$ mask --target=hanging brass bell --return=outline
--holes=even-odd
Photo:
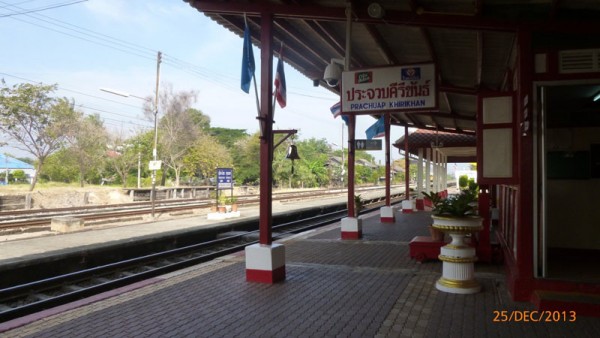
[[[298,154],[297,147],[294,145],[290,145],[288,148],[286,158],[292,160],[299,160],[300,158]]]

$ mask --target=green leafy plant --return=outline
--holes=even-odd
[[[459,186],[460,189],[464,189],[467,188],[469,179],[467,175],[460,175],[459,178],[458,182]]]
[[[227,203],[228,198],[227,197],[225,194],[220,194],[218,198],[218,204],[221,205],[226,205]]]
[[[362,195],[354,195],[354,196],[355,216],[359,216],[358,215],[363,208],[364,206],[364,201],[361,196]]]
[[[451,196],[447,198],[441,198],[438,194],[433,192],[428,194],[423,192],[422,194],[431,201],[433,206],[432,211],[433,214],[438,216],[461,217],[471,216],[477,214],[477,208],[478,186],[475,184],[471,184],[467,189],[462,190],[460,194]]]

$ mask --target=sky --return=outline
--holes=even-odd
[[[127,135],[154,128],[152,122],[142,115],[143,100],[131,96],[127,98],[104,92],[99,88],[107,88],[141,97],[153,96],[156,84],[158,50],[163,54],[159,75],[161,89],[170,84],[175,92],[192,90],[197,92],[197,102],[192,106],[211,118],[211,126],[246,130],[249,134],[258,130],[256,100],[253,88],[248,95],[240,89],[242,38],[217,24],[181,0],[0,0],[0,77],[9,85],[26,82],[33,83],[57,84],[59,89],[53,94],[74,100],[77,109],[88,115],[99,114],[110,131]],[[316,138],[325,139],[335,148],[341,148],[343,131],[344,146],[347,146],[347,131],[340,118],[334,119],[329,109],[340,98],[323,87],[313,87],[312,80],[305,77],[286,64],[287,106],[283,109],[276,107],[274,129],[298,129],[300,139]],[[365,130],[377,120],[369,116],[357,116],[356,138],[366,138]],[[15,142],[6,140],[10,144],[0,148],[0,152],[20,156],[24,155],[13,148]],[[392,126],[391,137],[392,143],[403,135],[404,127]],[[385,156],[383,151],[371,151],[377,162],[383,164]],[[392,148],[392,160],[399,158],[398,151]],[[260,51],[254,46],[255,59],[260,57]]]

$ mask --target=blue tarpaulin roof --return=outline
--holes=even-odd
[[[29,164],[12,157],[4,155],[5,154],[0,154],[0,170],[6,168],[14,170],[15,169],[34,169],[34,167],[33,166]]]

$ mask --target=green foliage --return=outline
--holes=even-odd
[[[246,130],[242,129],[232,129],[216,127],[210,127],[209,130],[209,134],[215,138],[221,144],[225,146],[230,150],[235,151],[236,145],[237,142],[244,139],[248,137]]]
[[[183,173],[202,178],[214,177],[215,173],[215,168],[222,167],[232,167],[233,163],[229,152],[227,148],[219,143],[214,137],[206,134],[201,134],[196,140],[192,147],[188,149],[187,153],[183,158],[184,168]]]
[[[50,95],[58,86],[23,84],[8,88],[3,81],[0,90],[0,130],[22,145],[33,155],[33,159],[24,161],[36,165],[39,179],[56,182],[66,182],[118,184],[125,186],[137,186],[137,174],[139,161],[143,186],[149,186],[151,173],[147,163],[153,159],[154,130],[139,133],[129,138],[122,135],[109,135],[99,115],[86,116],[74,110],[74,103],[65,98],[55,98]],[[213,128],[209,116],[190,106],[196,100],[196,93],[192,91],[175,93],[168,85],[161,93],[160,106],[158,111],[150,99],[144,109],[150,119],[158,118],[159,129],[157,150],[164,167],[157,172],[157,183],[174,181],[177,185],[180,175],[186,175],[188,182],[196,182],[200,179],[212,178],[216,167],[234,167],[234,177],[238,185],[258,184],[260,175],[260,141],[258,132],[250,135],[243,129]],[[291,161],[285,157],[289,139],[276,149],[273,158],[273,179],[275,185],[295,187],[321,187],[330,185],[331,181],[342,182],[341,165],[329,166],[329,159],[333,154],[342,157],[342,150],[332,151],[326,139],[295,140],[301,160],[295,160],[293,175]],[[375,169],[357,164],[356,169],[357,184],[374,183],[384,175],[384,167]],[[367,152],[357,152],[355,157],[373,163],[373,156]],[[277,134],[274,141],[280,140],[283,135]],[[348,158],[346,148],[344,158]]]
[[[478,189],[478,185],[477,184],[473,178],[472,178],[468,180],[468,187],[467,185],[468,190],[473,191],[471,192],[475,191],[475,193]]]
[[[370,167],[357,165],[355,167],[355,178],[356,184],[363,184],[371,182],[373,182],[373,178],[374,174],[373,169],[369,168]]]
[[[18,181],[25,181],[27,177],[24,171],[19,169],[17,169],[10,173],[9,177],[10,176],[12,175],[13,178]]]
[[[364,206],[364,201],[359,193],[358,195],[354,195],[354,199],[355,209],[358,211],[356,212],[360,212]]]
[[[62,147],[67,138],[73,131],[73,123],[76,119],[76,114],[73,108],[74,104],[65,98],[55,98],[50,96],[56,89],[57,85],[49,85],[22,83],[8,88],[3,80],[0,90],[0,131],[7,135],[34,156],[36,161],[36,170],[38,175],[34,176],[31,183],[30,190],[34,189],[38,176],[43,174],[44,163],[47,157]]]
[[[203,113],[203,112],[194,108],[188,108],[187,112],[191,118],[193,124],[197,126],[202,130],[207,131],[211,128],[210,126],[211,120],[209,116],[204,114]]]
[[[425,192],[421,192],[423,196],[431,202],[433,206],[433,212],[435,215],[438,205],[441,203],[442,199],[439,193],[437,192],[433,192],[433,191],[429,193]]]
[[[464,217],[478,214],[477,213],[477,205],[478,189],[477,184],[461,191],[459,195],[454,195],[444,199],[439,196],[438,193],[432,192],[428,194],[424,192],[421,193],[427,198],[432,201],[433,206],[432,213],[439,216],[458,217]]]
[[[259,179],[260,161],[260,141],[258,132],[251,135],[247,136],[239,140],[236,144],[237,151],[232,154],[235,171],[234,174],[234,179],[238,185],[245,185],[258,184]]]
[[[307,188],[312,187],[320,187],[329,185],[330,179],[330,173],[326,165],[329,158],[330,149],[326,140],[312,138],[295,142],[300,159],[294,161],[294,173],[291,172],[292,165],[292,161],[286,158],[289,143],[284,143],[275,149],[273,164],[273,174],[274,180],[277,186],[301,187]]]
[[[466,188],[467,188],[469,179],[467,175],[460,175],[459,178],[458,182],[459,184],[459,188],[463,189]]]
[[[40,176],[46,181],[61,182],[67,183],[76,182],[78,178],[78,169],[77,164],[73,157],[69,156],[69,152],[65,149],[61,149],[47,158],[45,165],[44,173]]]

